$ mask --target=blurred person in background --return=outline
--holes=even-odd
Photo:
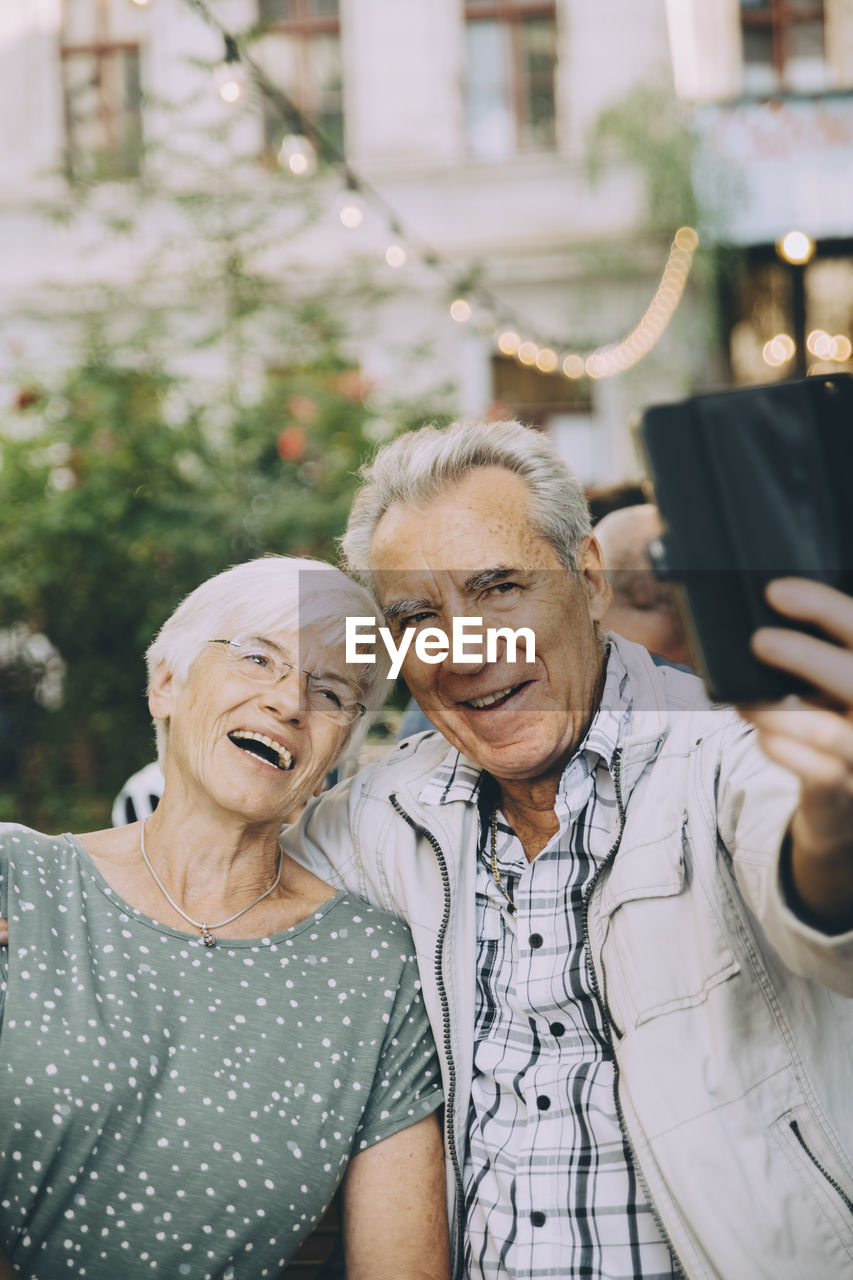
[[[447,1280],[448,1244],[441,1138],[435,1114],[442,1101],[435,1051],[421,998],[410,934],[401,920],[327,884],[289,858],[278,843],[281,822],[318,789],[333,762],[355,746],[385,698],[387,663],[350,671],[344,661],[344,616],[377,614],[367,593],[329,565],[270,556],[234,567],[203,584],[176,609],[148,651],[149,697],[166,787],[149,820],[80,836],[50,836],[12,825],[0,833],[0,910],[10,920],[14,944],[0,961],[0,1237],[8,1276],[113,1280],[121,1274],[219,1279],[278,1275],[342,1186],[348,1280]]]
[[[655,505],[643,503],[614,510],[603,516],[594,527],[594,533],[603,553],[605,569],[613,593],[611,603],[600,624],[605,631],[613,631],[645,647],[651,653],[679,665],[690,665],[691,658],[671,583],[660,581],[654,574],[648,546],[663,532],[660,516]]]

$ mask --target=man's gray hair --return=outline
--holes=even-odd
[[[522,477],[530,493],[531,513],[538,532],[551,544],[563,565],[575,572],[580,541],[592,532],[588,506],[581,486],[543,434],[516,421],[488,422],[460,422],[443,429],[428,426],[400,437],[381,448],[372,461],[361,468],[362,486],[354,498],[347,529],[340,543],[345,570],[369,583],[370,548],[376,527],[387,510],[396,503],[411,507],[427,506],[446,489],[463,480],[472,469],[498,466]]]

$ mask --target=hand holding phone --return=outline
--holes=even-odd
[[[797,579],[781,579],[768,586],[768,600],[780,617],[810,625],[814,635],[787,627],[763,628],[753,635],[753,650],[762,661],[798,677],[823,695],[821,705],[794,697],[777,704],[738,708],[742,716],[755,726],[760,746],[768,757],[797,775],[801,782],[801,798],[791,826],[791,886],[796,899],[819,925],[838,931],[850,929],[853,898],[853,598],[822,583]]]

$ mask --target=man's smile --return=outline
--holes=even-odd
[[[525,687],[530,682],[525,683],[509,686],[497,691],[464,701],[462,705],[477,710],[485,710],[499,705],[503,706],[516,693]]]

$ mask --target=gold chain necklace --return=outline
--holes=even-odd
[[[209,925],[205,922],[200,922],[191,917],[172,897],[157,875],[147,855],[144,838],[144,832],[147,819],[145,819],[140,830],[140,848],[143,859],[153,879],[165,897],[178,914],[200,931],[201,939],[206,947],[216,946],[216,939],[212,930],[221,928],[239,918],[272,893],[278,885],[281,877],[283,862],[283,849],[279,847],[278,865],[276,874],[270,887],[246,906],[222,921]]]
[[[491,821],[491,869],[494,880],[501,893],[506,900],[512,912],[516,912],[516,905],[512,897],[505,887],[500,874],[497,858],[497,840],[498,818],[497,807],[493,813]]]

